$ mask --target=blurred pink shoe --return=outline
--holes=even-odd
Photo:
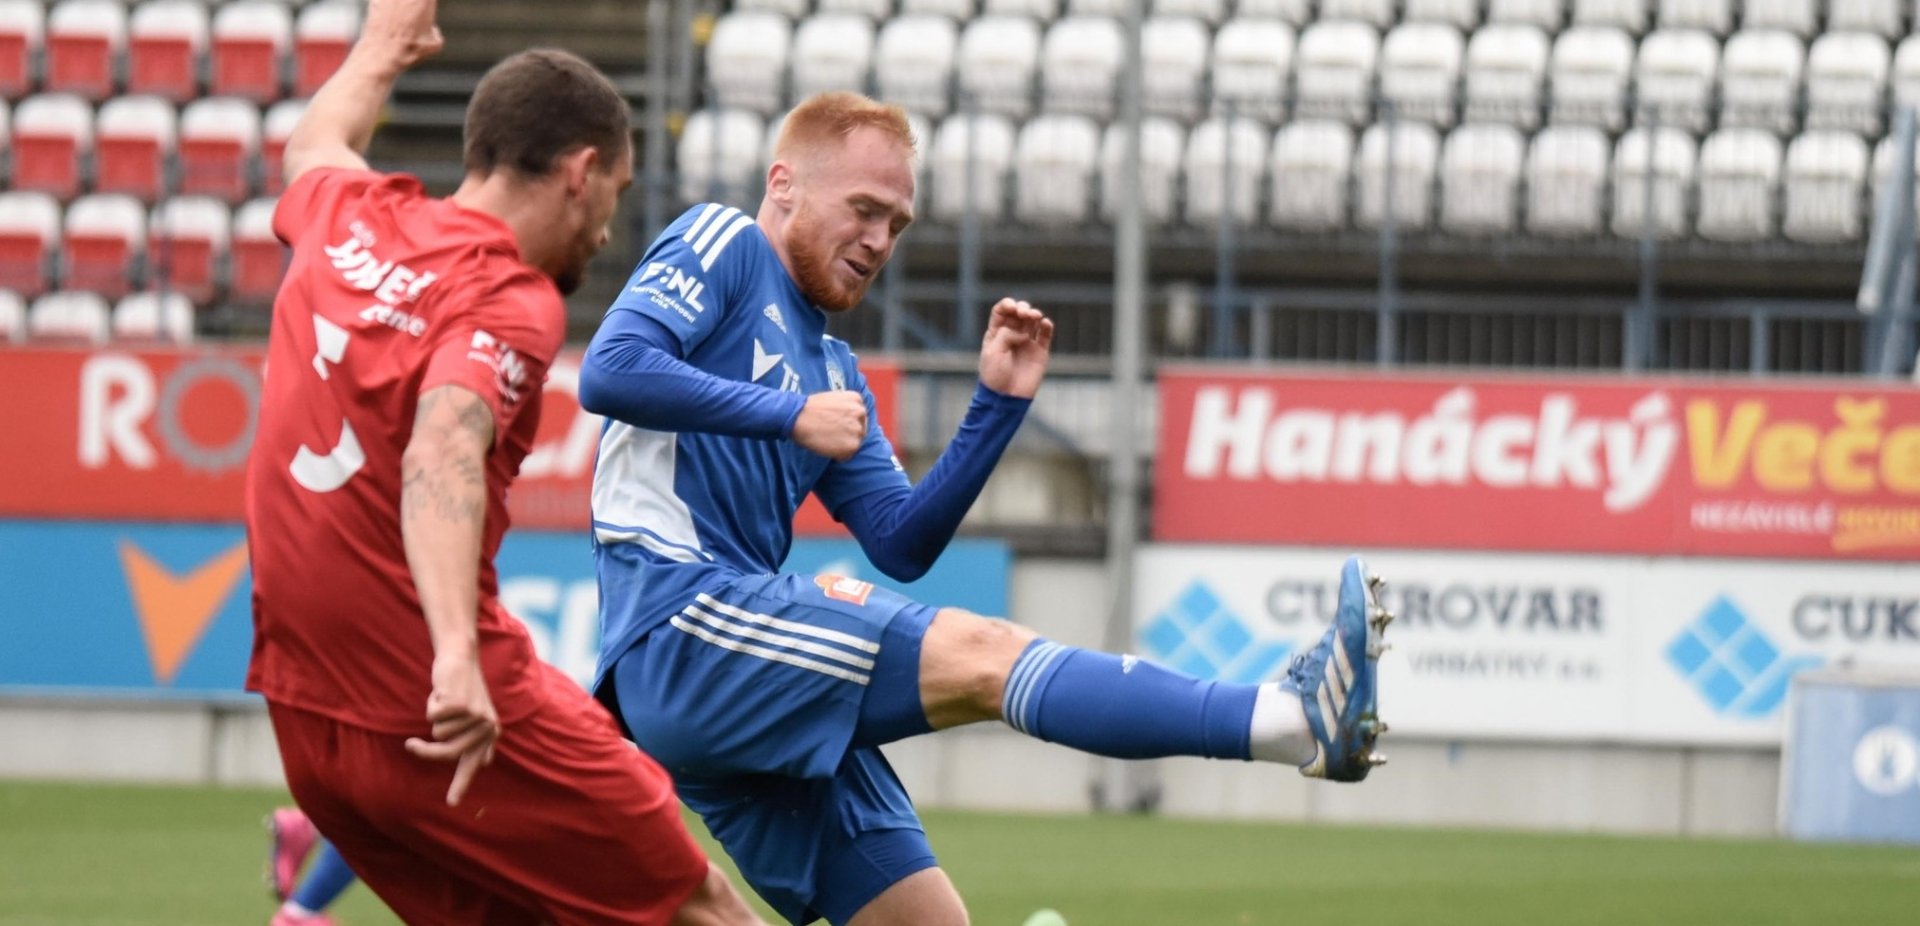
[[[283,910],[276,913],[270,922],[270,926],[335,926],[335,921],[324,914],[316,914],[310,917],[300,918]]]
[[[274,809],[265,822],[270,834],[269,879],[275,898],[284,901],[295,888],[300,870],[315,846],[318,834],[304,813],[293,806]],[[315,926],[331,926],[331,921],[322,917],[296,921],[281,913],[273,921],[273,926],[280,926],[284,923],[306,923]]]

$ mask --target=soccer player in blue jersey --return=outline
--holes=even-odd
[[[788,921],[881,926],[962,926],[967,911],[934,857],[908,797],[877,748],[890,741],[968,723],[1001,719],[1023,733],[1101,755],[1128,758],[1186,755],[1285,762],[1311,776],[1357,782],[1376,763],[1375,665],[1387,619],[1357,559],[1347,561],[1334,626],[1279,682],[1255,686],[1196,680],[1140,660],[1057,645],[1012,622],[933,607],[843,576],[779,575],[796,509],[811,491],[849,528],[881,571],[906,582],[924,573],[953,535],[1022,420],[1047,366],[1053,323],[1026,302],[1004,298],[993,307],[981,349],[979,386],[956,436],[918,485],[907,479],[873,416],[873,399],[847,346],[824,333],[827,315],[856,307],[913,218],[915,150],[904,112],[850,93],[827,93],[804,102],[785,119],[757,217],[717,203],[692,207],[653,242],[590,345],[579,382],[582,406],[606,417],[591,495],[604,643],[595,688],[635,740],[673,774],[680,797],[703,817],[755,889]]]

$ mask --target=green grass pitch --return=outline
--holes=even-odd
[[[961,889],[979,926],[1017,926],[1035,908],[1055,906],[1073,926],[1227,926],[1340,923],[1355,926],[1578,926],[1756,926],[1760,924],[1913,924],[1920,916],[1920,849],[1805,845],[1774,841],[1721,841],[1180,821],[1150,818],[929,813],[926,818],[936,849]],[[273,907],[260,879],[264,855],[263,814],[286,797],[275,791],[0,782],[0,926],[197,926],[265,923]],[[347,926],[388,926],[396,921],[363,886],[356,886],[335,910]]]

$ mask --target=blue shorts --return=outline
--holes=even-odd
[[[926,728],[918,693],[918,644],[935,611],[883,588],[830,576],[741,576],[711,584],[617,658],[600,691],[636,743],[672,773],[680,798],[703,818],[757,892],[786,919],[798,925],[822,916],[841,924],[892,884],[936,863],[907,793],[876,746]],[[911,710],[913,719],[894,722],[868,696]],[[603,607],[660,607],[635,589],[632,601],[603,602]]]

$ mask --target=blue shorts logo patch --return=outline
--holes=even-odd
[[[861,606],[865,606],[874,587],[871,583],[853,578],[830,574],[815,575],[814,581],[827,597]]]

